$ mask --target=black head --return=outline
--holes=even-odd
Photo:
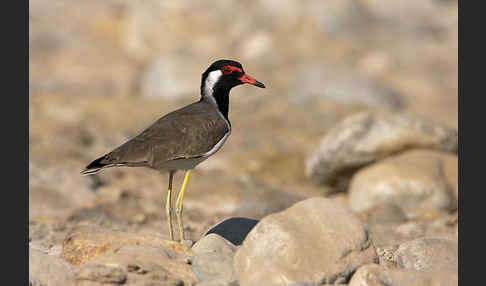
[[[240,63],[232,60],[218,60],[211,64],[203,74],[202,76],[201,89],[201,100],[208,100],[217,104],[218,109],[226,119],[228,119],[229,99],[229,91],[234,87],[246,83],[262,88],[265,88],[264,84],[254,79],[245,73]]]
[[[242,66],[239,62],[231,60],[219,60],[212,63],[202,75],[202,83],[201,87],[217,89],[229,90],[234,87],[238,85],[247,83],[261,88],[265,88],[264,84],[254,79],[250,76],[245,73]]]

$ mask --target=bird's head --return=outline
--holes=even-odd
[[[228,91],[232,88],[239,85],[247,83],[261,88],[265,88],[264,84],[256,80],[244,72],[242,66],[239,62],[231,60],[219,60],[212,63],[206,70],[202,76],[201,90],[206,94],[212,94],[214,90],[224,90]]]

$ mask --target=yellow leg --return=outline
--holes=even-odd
[[[182,242],[184,239],[183,224],[182,220],[183,202],[184,193],[187,187],[188,182],[190,177],[190,170],[186,171],[186,172],[182,187],[181,187],[176,203],[176,212],[178,223],[180,239]]]
[[[169,174],[169,183],[167,196],[166,203],[166,214],[168,223],[169,231],[170,236],[171,240],[174,240],[173,232],[172,227],[172,217],[171,198],[172,188],[172,184],[174,172],[172,170]]]

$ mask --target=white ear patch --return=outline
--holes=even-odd
[[[205,96],[210,96],[212,97],[213,92],[213,88],[214,86],[222,75],[222,71],[220,70],[216,70],[209,73],[205,81]]]

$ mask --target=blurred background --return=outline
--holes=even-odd
[[[247,85],[235,88],[231,93],[229,117],[233,127],[232,134],[222,149],[193,172],[184,203],[187,237],[194,240],[217,221],[232,216],[244,216],[258,219],[308,197],[327,194],[328,186],[315,184],[305,174],[305,159],[318,145],[323,135],[343,118],[364,110],[383,110],[397,114],[424,117],[457,129],[458,103],[457,89],[458,31],[457,0],[377,0],[279,1],[275,0],[221,1],[121,1],[30,0],[29,5],[29,211],[30,237],[45,237],[51,243],[58,243],[72,226],[86,221],[110,227],[167,234],[164,206],[168,178],[152,170],[141,168],[112,168],[93,176],[83,177],[78,173],[90,162],[137,134],[164,114],[199,99],[201,73],[215,60],[225,58],[240,61],[246,72],[266,85],[266,90]],[[347,193],[332,195],[338,202],[345,202]],[[175,176],[175,189],[181,185],[182,172]]]

